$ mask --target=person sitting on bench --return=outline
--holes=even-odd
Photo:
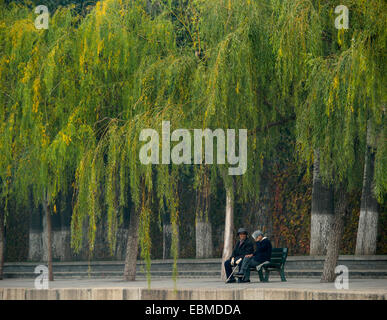
[[[240,270],[235,276],[241,278],[239,282],[250,282],[250,268],[260,266],[261,268],[264,263],[270,262],[272,247],[271,243],[268,238],[263,235],[262,231],[256,230],[252,235],[252,236],[256,242],[256,249],[254,253],[246,255],[242,263]]]
[[[245,256],[253,253],[254,249],[253,244],[247,237],[248,233],[245,228],[240,228],[237,233],[239,240],[236,244],[233,250],[231,257],[225,261],[224,265],[227,279],[228,279],[227,283],[231,283],[236,282],[234,276],[229,277],[232,273],[232,268],[238,264],[240,270],[243,260]],[[238,260],[243,259],[240,261]]]

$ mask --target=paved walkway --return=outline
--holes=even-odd
[[[126,282],[116,279],[59,279],[50,283],[48,289],[39,290],[34,288],[34,281],[30,279],[8,279],[0,281],[0,300],[108,300],[244,300],[370,300],[387,300],[387,279],[354,279],[349,281],[349,289],[336,289],[333,283],[320,283],[318,279],[288,279],[287,283],[274,279],[268,283],[261,283],[256,281],[246,284],[226,284],[218,279],[212,278],[178,279],[176,284],[170,279],[153,279],[151,283],[151,289],[148,290],[147,280],[139,280],[131,282]]]
[[[228,289],[257,288],[268,289],[272,288],[283,289],[306,289],[329,290],[336,290],[334,283],[320,283],[318,278],[298,278],[290,279],[286,282],[282,282],[278,279],[274,279],[268,283],[263,283],[259,282],[254,278],[251,283],[245,284],[226,284],[218,279],[210,278],[195,278],[187,279],[183,278],[177,280],[176,289]],[[148,286],[147,281],[143,279],[130,282],[125,282],[118,279],[59,279],[50,283],[49,286],[52,289],[75,288],[142,288],[146,289]],[[387,294],[387,279],[349,279],[349,290],[362,291],[383,291]],[[0,288],[34,288],[34,279],[5,279],[0,281]],[[151,280],[151,289],[174,289],[174,283],[172,279],[155,278]]]

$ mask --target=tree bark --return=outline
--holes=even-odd
[[[363,182],[361,204],[355,254],[358,255],[372,255],[376,253],[378,218],[378,204],[376,199],[373,194],[373,189],[375,153],[371,143],[371,128],[368,123],[367,130],[367,145],[365,155]]]
[[[210,207],[210,184],[206,172],[203,172],[202,184],[197,192],[195,228],[196,250],[196,258],[208,258],[212,257],[213,253],[212,231],[212,227],[210,222],[208,218]]]
[[[138,250],[138,239],[139,227],[140,213],[133,209],[131,212],[130,217],[128,232],[128,238],[127,242],[125,262],[124,275],[124,281],[134,281],[136,276],[136,269]]]
[[[213,255],[212,229],[211,223],[208,221],[203,220],[199,220],[200,218],[196,221],[195,231],[196,237],[196,258],[200,259],[207,258],[211,258]]]
[[[164,205],[162,218],[163,228],[163,259],[170,259],[171,257],[172,234],[172,225],[170,222],[170,216],[165,205]]]
[[[172,253],[172,238],[174,237],[172,223],[171,225],[170,219],[170,215],[166,212],[163,216],[163,259],[171,259],[173,258]],[[179,238],[179,227],[178,225],[176,226],[177,230],[177,238]],[[179,241],[177,241],[177,249],[179,252]]]
[[[4,227],[4,214],[3,209],[2,211],[0,207],[0,280],[4,279],[3,278],[3,270],[5,254],[5,246]]]
[[[337,191],[337,199],[335,207],[335,212],[332,226],[331,227],[329,233],[326,258],[324,263],[323,274],[322,272],[321,282],[334,282],[335,278],[336,278],[335,271],[338,259],[340,246],[344,229],[344,223],[348,205],[348,197],[347,193],[343,187]]]
[[[263,165],[263,169],[261,174],[260,183],[260,191],[259,198],[252,202],[252,206],[249,210],[254,214],[255,219],[253,220],[255,225],[257,229],[263,231],[266,236],[270,239],[274,239],[273,230],[273,219],[272,215],[270,211],[272,195],[270,191],[270,187],[269,183],[271,178],[269,174],[270,167],[274,164],[264,160]]]
[[[233,224],[234,216],[234,197],[233,199],[234,193],[234,186],[233,185],[229,186],[226,186],[226,202],[225,223],[224,244],[222,258],[221,276],[224,281],[226,277],[224,266],[224,263],[231,255],[233,247],[233,236],[234,222]]]
[[[333,221],[334,212],[333,211],[334,204],[333,203],[333,193],[332,186],[325,186],[322,181],[320,174],[320,162],[319,151],[315,150],[314,156],[313,177],[312,205],[311,210],[311,225],[310,248],[310,255],[325,255],[327,250],[328,234]]]
[[[171,258],[171,254],[172,234],[172,226],[171,224],[164,221],[163,224],[163,259],[169,259]]]
[[[43,200],[43,208],[45,213],[47,226],[46,233],[47,231],[46,237],[47,235],[47,258],[49,277],[49,281],[54,281],[53,273],[52,260],[52,230],[51,215],[49,205],[47,199]]]

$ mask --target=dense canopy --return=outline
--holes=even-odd
[[[178,186],[182,176],[189,173],[195,176],[196,187],[200,188],[203,175],[209,175],[212,188],[219,179],[227,186],[235,178],[236,191],[234,196],[246,200],[257,197],[264,160],[274,156],[277,151],[276,147],[283,137],[283,127],[296,143],[300,163],[312,164],[314,149],[320,150],[321,173],[325,181],[344,182],[348,190],[361,187],[368,125],[371,129],[376,152],[374,193],[382,203],[387,193],[386,58],[387,3],[383,0],[344,0],[350,12],[349,29],[336,29],[334,24],[337,1],[299,0],[242,0],[194,1],[108,0],[91,2],[89,6],[65,3],[50,11],[49,29],[36,29],[33,2],[0,2],[0,191],[3,201],[15,196],[19,202],[26,202],[32,189],[36,205],[45,200],[55,208],[55,200],[60,192],[74,192],[72,224],[72,247],[78,251],[82,246],[83,224],[87,221],[89,247],[92,252],[101,212],[107,211],[109,241],[112,251],[115,245],[117,229],[123,222],[123,212],[132,207],[141,214],[139,231],[142,256],[149,261],[151,241],[149,229],[150,216],[167,207],[175,233],[179,218]],[[162,121],[170,121],[172,128],[248,129],[248,162],[246,174],[234,177],[227,175],[227,165],[142,165],[139,160],[141,129],[152,128],[160,132]],[[175,236],[172,246],[177,257]],[[154,204],[161,209],[153,213]]]

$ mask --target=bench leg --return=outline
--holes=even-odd
[[[270,271],[266,269],[265,268],[265,273],[264,282],[268,282],[269,278]]]
[[[285,276],[284,269],[283,270],[281,267],[280,272],[281,281],[286,282],[287,281]]]
[[[258,272],[259,278],[261,282],[264,282],[264,276],[263,278],[262,267]]]

